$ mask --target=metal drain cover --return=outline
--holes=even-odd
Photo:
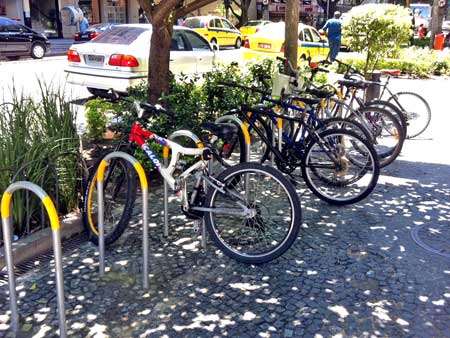
[[[450,222],[438,222],[433,224],[428,224],[416,226],[411,230],[411,235],[413,240],[420,246],[424,249],[428,251],[445,257],[450,258]]]

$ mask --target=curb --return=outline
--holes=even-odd
[[[52,249],[52,233],[50,228],[46,228],[13,243],[13,260],[15,266],[31,259]],[[61,240],[69,238],[80,233],[84,230],[83,228],[81,215],[78,211],[67,215],[61,221]],[[0,254],[0,272],[6,265],[4,254],[4,250],[2,250]]]

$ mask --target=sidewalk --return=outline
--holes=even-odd
[[[150,183],[149,211],[150,241],[150,290],[142,290],[142,230],[140,226],[140,196],[138,192],[132,222],[120,240],[106,250],[106,271],[104,279],[99,277],[97,248],[89,242],[82,243],[77,249],[64,255],[64,276],[68,337],[297,337],[450,337],[450,187],[449,183],[450,169],[447,128],[450,118],[445,112],[445,102],[435,99],[445,93],[449,82],[429,80],[427,87],[419,86],[431,105],[433,116],[429,130],[419,139],[407,141],[404,151],[397,161],[382,170],[380,180],[374,192],[364,201],[348,207],[334,207],[316,199],[301,182],[297,187],[302,204],[303,225],[298,239],[287,253],[272,263],[259,266],[242,265],[226,257],[209,241],[207,250],[201,250],[198,233],[193,230],[192,222],[182,217],[179,204],[174,201],[170,203],[170,238],[164,239],[162,227],[162,187]],[[17,279],[21,331],[20,337],[54,337],[58,325],[56,311],[55,280],[51,264],[41,263],[32,271]],[[9,330],[7,289],[4,285],[0,290],[0,336],[15,337]],[[406,91],[422,82],[392,80]],[[433,252],[416,243],[413,234],[429,246],[439,250]]]

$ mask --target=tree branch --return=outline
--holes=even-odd
[[[198,9],[216,1],[217,0],[196,0],[184,6],[178,10],[177,11],[175,17],[178,18],[183,17],[192,12]]]

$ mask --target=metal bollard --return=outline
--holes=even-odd
[[[43,189],[30,182],[20,181],[10,185],[3,194],[1,202],[1,212],[6,261],[7,265],[9,290],[10,299],[11,319],[12,326],[14,331],[18,331],[19,318],[18,317],[16,291],[14,272],[14,266],[12,252],[12,245],[11,241],[12,235],[11,203],[12,195],[15,191],[23,189],[30,191],[37,195],[41,200],[46,210],[49,217],[52,231],[52,236],[55,264],[55,268],[57,291],[57,297],[60,337],[67,337],[65,312],[64,301],[64,290],[62,266],[61,238],[60,235],[60,224],[57,212],[51,199]]]
[[[104,204],[103,185],[106,168],[107,168],[111,159],[116,158],[120,158],[125,160],[132,164],[136,171],[140,179],[143,202],[142,215],[143,229],[143,288],[147,289],[149,287],[148,276],[148,227],[148,182],[142,165],[132,156],[123,152],[118,151],[110,153],[104,157],[99,166],[97,174],[98,208],[98,219],[99,241],[99,270],[100,276],[103,276],[105,267],[104,260],[104,253],[105,249],[104,244]]]
[[[178,137],[185,137],[189,138],[196,143],[198,148],[203,148],[203,145],[199,137],[192,132],[188,130],[179,130],[171,134],[168,138],[168,140],[173,141]],[[167,237],[169,236],[168,207],[168,185],[166,181],[164,181],[164,236]],[[169,164],[169,148],[165,147],[163,150],[164,165],[166,169]]]

